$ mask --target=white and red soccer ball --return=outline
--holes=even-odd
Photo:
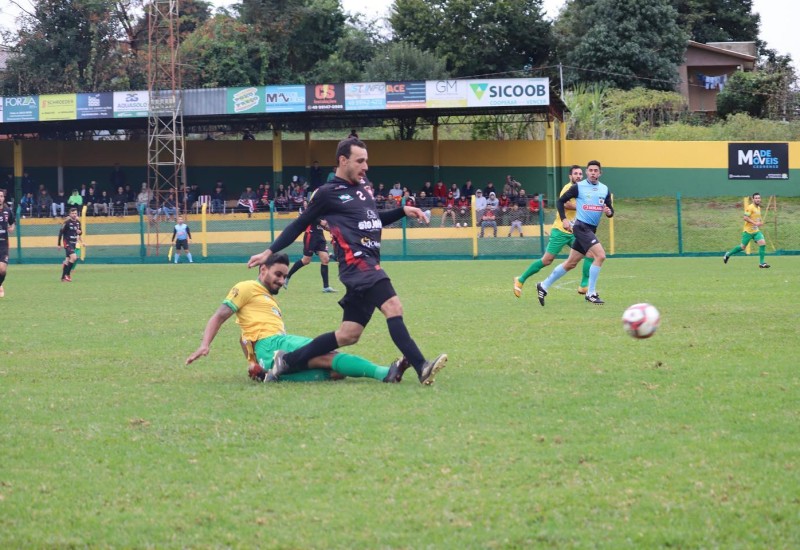
[[[660,322],[660,313],[653,305],[646,303],[638,303],[627,308],[623,314],[622,320],[625,331],[631,336],[638,339],[643,339],[651,337],[656,331]]]

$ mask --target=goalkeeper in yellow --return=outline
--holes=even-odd
[[[551,228],[547,247],[543,256],[530,264],[523,274],[514,278],[513,292],[517,298],[521,297],[523,285],[528,278],[553,262],[556,256],[565,246],[570,247],[575,239],[572,231],[564,228],[561,220],[557,214]],[[593,260],[586,256],[583,261],[581,282],[578,288],[578,294],[586,294],[588,288],[589,272]],[[570,181],[564,186],[560,194],[563,195],[570,187],[583,179],[583,172],[581,166],[573,165],[570,170],[569,177]],[[565,204],[566,217],[571,221],[576,217],[575,200],[573,199]]]
[[[756,242],[759,247],[759,268],[770,268],[770,265],[765,262],[765,253],[766,245],[764,236],[761,229],[764,223],[762,218],[760,206],[761,202],[761,195],[755,192],[751,197],[751,203],[745,207],[744,220],[744,224],[741,243],[724,254],[723,260],[726,265],[731,256],[743,252],[751,240]]]
[[[274,354],[280,350],[289,352],[308,344],[312,339],[286,333],[282,313],[275,297],[283,286],[289,270],[289,257],[285,254],[273,254],[259,267],[258,279],[240,282],[230,290],[220,306],[207,322],[200,346],[186,360],[187,365],[204,356],[208,355],[212,341],[223,324],[234,315],[241,329],[241,343],[249,364],[249,376],[254,380],[271,382],[279,380],[271,371]],[[338,379],[344,377],[366,377],[390,383],[399,382],[407,365],[405,358],[398,359],[388,367],[380,366],[358,356],[335,352],[331,352],[325,355],[313,358],[305,365],[299,365],[296,373],[280,375],[280,380],[299,381],[309,381]]]

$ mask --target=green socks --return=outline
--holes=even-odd
[[[759,246],[759,256],[760,260],[759,263],[764,264],[765,262],[765,251],[766,245],[761,245],[763,246]]]
[[[332,363],[333,370],[345,376],[354,377],[369,377],[381,381],[388,375],[389,367],[379,366],[361,357],[343,353],[337,353],[334,357]]]
[[[536,273],[541,270],[544,266],[541,260],[542,259],[538,259],[531,264],[526,270],[519,278],[519,282],[523,283],[532,275]]]
[[[728,256],[730,256],[743,252],[744,249],[739,245],[737,245],[729,251],[727,253]]]

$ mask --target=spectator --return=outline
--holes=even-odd
[[[220,213],[224,211],[225,203],[226,200],[221,182],[217,182],[214,192],[210,195],[211,205],[211,209],[212,213]]]
[[[510,211],[511,201],[505,192],[504,192],[498,200],[498,205],[497,216],[499,221],[501,225],[505,225],[509,211]]]
[[[459,227],[459,225],[463,225],[465,227],[471,225],[471,205],[470,200],[466,196],[462,195],[456,203],[457,215],[457,220],[456,227]]]
[[[475,194],[475,189],[473,188],[471,180],[467,180],[461,190],[461,195],[469,199]]]
[[[82,210],[83,202],[83,198],[79,193],[78,189],[73,189],[71,194],[67,200],[67,208],[77,208],[79,215]]]
[[[256,140],[256,137],[251,132],[249,129],[245,129],[243,132],[242,140],[246,140],[248,141],[252,140]]]
[[[32,217],[37,208],[37,201],[32,192],[27,192],[20,201],[20,205],[21,213],[22,217]]]
[[[532,198],[528,201],[528,208],[530,219],[532,223],[536,223],[539,219],[540,207],[540,200],[538,194],[534,194]]]
[[[289,197],[292,209],[299,210],[302,206],[305,199],[305,193],[302,184],[298,181],[293,184],[289,192]]]
[[[510,199],[512,199],[518,196],[521,189],[521,184],[517,181],[510,175],[507,175],[505,184],[503,190],[503,192],[507,194]]]
[[[275,192],[275,199],[276,210],[283,211],[289,211],[290,207],[289,196],[288,192],[282,183],[280,184]]]
[[[443,207],[443,211],[441,219],[441,227],[444,227],[446,218],[450,217],[454,226],[456,225],[456,214],[455,210],[456,206],[456,201],[452,191],[448,193],[448,196]]]
[[[412,206],[417,206],[415,198],[406,187],[404,190],[403,198],[405,201],[405,205]]]
[[[483,212],[486,208],[487,204],[487,199],[483,195],[483,191],[479,189],[475,191],[475,203],[476,216],[479,221],[482,220]]]
[[[79,195],[84,199],[84,205],[86,201],[86,196],[88,192],[88,188],[86,184],[81,184]],[[80,212],[79,210],[79,214],[80,216]]]
[[[495,211],[487,207],[481,217],[481,223],[480,221],[481,228],[479,238],[483,238],[485,228],[490,227],[493,229],[493,237],[497,238],[497,228],[496,217],[494,212]]]
[[[308,180],[309,184],[307,190],[309,200],[312,193],[319,187],[324,183],[324,175],[322,169],[319,164],[316,160],[312,162],[312,165],[309,170],[309,175]]]
[[[326,177],[326,182],[331,182],[336,176],[336,167],[333,167]]]
[[[495,192],[490,192],[486,200],[486,209],[492,210],[496,217],[499,207],[499,201],[496,196]]]
[[[453,197],[457,202],[461,195],[461,192],[457,184],[453,183],[450,188],[450,191],[453,195]]]
[[[376,202],[376,207],[380,210],[384,209],[386,204],[387,194],[384,183],[379,183],[377,188],[374,192],[374,198]]]
[[[114,215],[121,216],[127,213],[127,203],[129,202],[127,194],[122,186],[117,186],[117,192],[112,198],[111,205],[112,203],[112,211]]]
[[[248,218],[252,217],[252,213],[256,210],[256,205],[258,198],[251,186],[246,186],[245,191],[242,192],[237,203],[237,211],[242,212],[248,212]]]
[[[262,184],[261,195],[259,203],[259,209],[262,210],[269,211],[271,207],[270,204],[274,197],[273,192],[269,183],[264,183],[266,184]]]
[[[98,199],[95,188],[92,181],[92,185],[90,185],[84,197],[84,203],[87,208],[87,213],[90,213],[90,215],[94,215],[95,211],[94,207]]]
[[[434,196],[434,188],[430,181],[425,181],[421,189],[420,190],[425,192],[427,197],[429,198],[433,198]]]
[[[525,213],[516,202],[512,202],[508,214],[508,220],[510,225],[508,237],[511,237],[514,231],[518,231],[520,237],[523,237],[523,224]]]
[[[199,187],[195,184],[191,184],[186,191],[186,207],[190,208],[199,200],[200,194]]]
[[[109,175],[108,183],[110,189],[116,189],[121,186],[124,187],[127,185],[125,172],[120,167],[119,163],[115,163]],[[132,198],[127,202],[132,202],[133,200]]]
[[[524,189],[521,189],[518,195],[515,200],[511,202],[515,202],[527,211],[528,199],[528,198]]]
[[[401,187],[401,183],[398,182],[394,184],[393,188],[389,190],[388,196],[393,198],[397,203],[403,195],[403,191]]]
[[[436,205],[440,206],[444,204],[446,200],[448,195],[448,190],[444,184],[441,180],[436,183],[436,185],[434,188],[434,196],[436,201]]]
[[[130,185],[126,185],[125,184],[124,189],[126,196],[126,202],[127,202],[131,203],[136,202],[137,195],[134,191]]]
[[[161,212],[163,212],[166,221],[169,221],[170,217],[177,215],[177,202],[174,189],[167,194],[161,206]],[[176,220],[177,223],[177,217]]]
[[[110,212],[111,198],[106,190],[103,190],[100,194],[97,200],[94,204],[94,215],[97,216],[101,214],[108,216]]]
[[[35,182],[28,172],[24,170],[21,181],[21,186],[22,194],[24,195],[29,192],[33,193],[38,191],[37,190]],[[14,187],[12,187],[8,190],[11,192],[13,191]]]
[[[51,213],[52,217],[56,217],[60,213],[61,218],[65,216],[65,209],[66,197],[63,191],[58,191],[58,192],[53,200],[51,207]]]
[[[484,195],[485,197],[489,197],[490,193],[495,193],[495,195],[498,195],[499,193],[494,186],[493,182],[489,181],[484,189]]]
[[[43,185],[37,198],[36,213],[37,217],[47,217],[48,213],[51,211],[53,202],[52,198],[47,190]]]
[[[152,199],[152,195],[148,187],[146,182],[142,182],[140,191],[136,199],[136,207],[138,212],[142,212],[147,209]]]

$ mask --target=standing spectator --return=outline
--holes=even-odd
[[[108,216],[110,212],[111,199],[106,190],[103,190],[97,200],[94,204],[94,215],[97,216],[101,214]]]
[[[309,201],[311,194],[324,183],[324,175],[322,169],[319,164],[316,160],[312,162],[312,165],[309,170],[308,182],[309,184],[307,190]]]
[[[51,206],[51,214],[53,218],[59,215],[64,218],[65,214],[65,209],[66,197],[63,190],[59,190],[56,195]]]
[[[189,249],[189,245],[191,240],[191,232],[184,220],[183,216],[177,216],[176,222],[171,240],[175,242],[174,257],[174,264],[178,264],[181,253],[181,250],[184,250],[189,263],[193,263],[192,255]]]
[[[215,189],[210,198],[211,202],[211,211],[214,213],[220,213],[224,211],[225,204],[225,200],[226,201],[221,182],[217,182]]]
[[[112,210],[115,216],[121,216],[126,213],[127,209],[128,198],[122,186],[117,187],[117,193],[113,196],[112,201]]]
[[[494,210],[486,207],[480,221],[481,229],[479,235],[480,239],[484,237],[484,232],[485,228],[490,227],[493,229],[493,237],[497,238],[497,227],[496,218]]]
[[[48,213],[51,212],[53,202],[52,198],[46,188],[42,185],[37,198],[36,213],[37,217],[47,217]]]
[[[507,175],[506,180],[503,191],[513,200],[513,198],[518,196],[521,189],[521,185],[520,182],[516,181],[511,175]]]
[[[474,204],[476,213],[476,218],[479,222],[482,219],[483,213],[487,206],[487,199],[483,195],[483,191],[479,189],[475,191],[475,200]]]
[[[6,277],[9,260],[10,233],[15,229],[15,215],[12,209],[7,206],[5,200],[6,200],[5,191],[0,188],[0,298],[5,297],[4,281]]]
[[[108,182],[110,189],[116,189],[121,186],[124,188],[127,184],[127,179],[125,173],[120,166],[119,163],[115,163],[109,175]],[[127,202],[133,202],[132,198]]]
[[[23,195],[29,192],[33,193],[37,193],[37,188],[35,182],[28,172],[24,171],[22,176],[21,183],[21,187]]]
[[[449,192],[443,208],[443,211],[441,219],[441,227],[444,227],[446,218],[450,217],[454,226],[457,224],[456,219],[455,208],[456,202],[452,192]]]
[[[475,194],[475,190],[473,187],[471,180],[467,180],[461,190],[461,196],[470,199]]]
[[[525,213],[516,202],[511,204],[507,217],[510,225],[508,237],[511,237],[514,231],[518,231],[520,237],[523,237],[523,224]]]
[[[436,183],[434,190],[434,196],[436,201],[436,205],[440,206],[444,204],[447,198],[448,192],[446,187],[441,180]]]

